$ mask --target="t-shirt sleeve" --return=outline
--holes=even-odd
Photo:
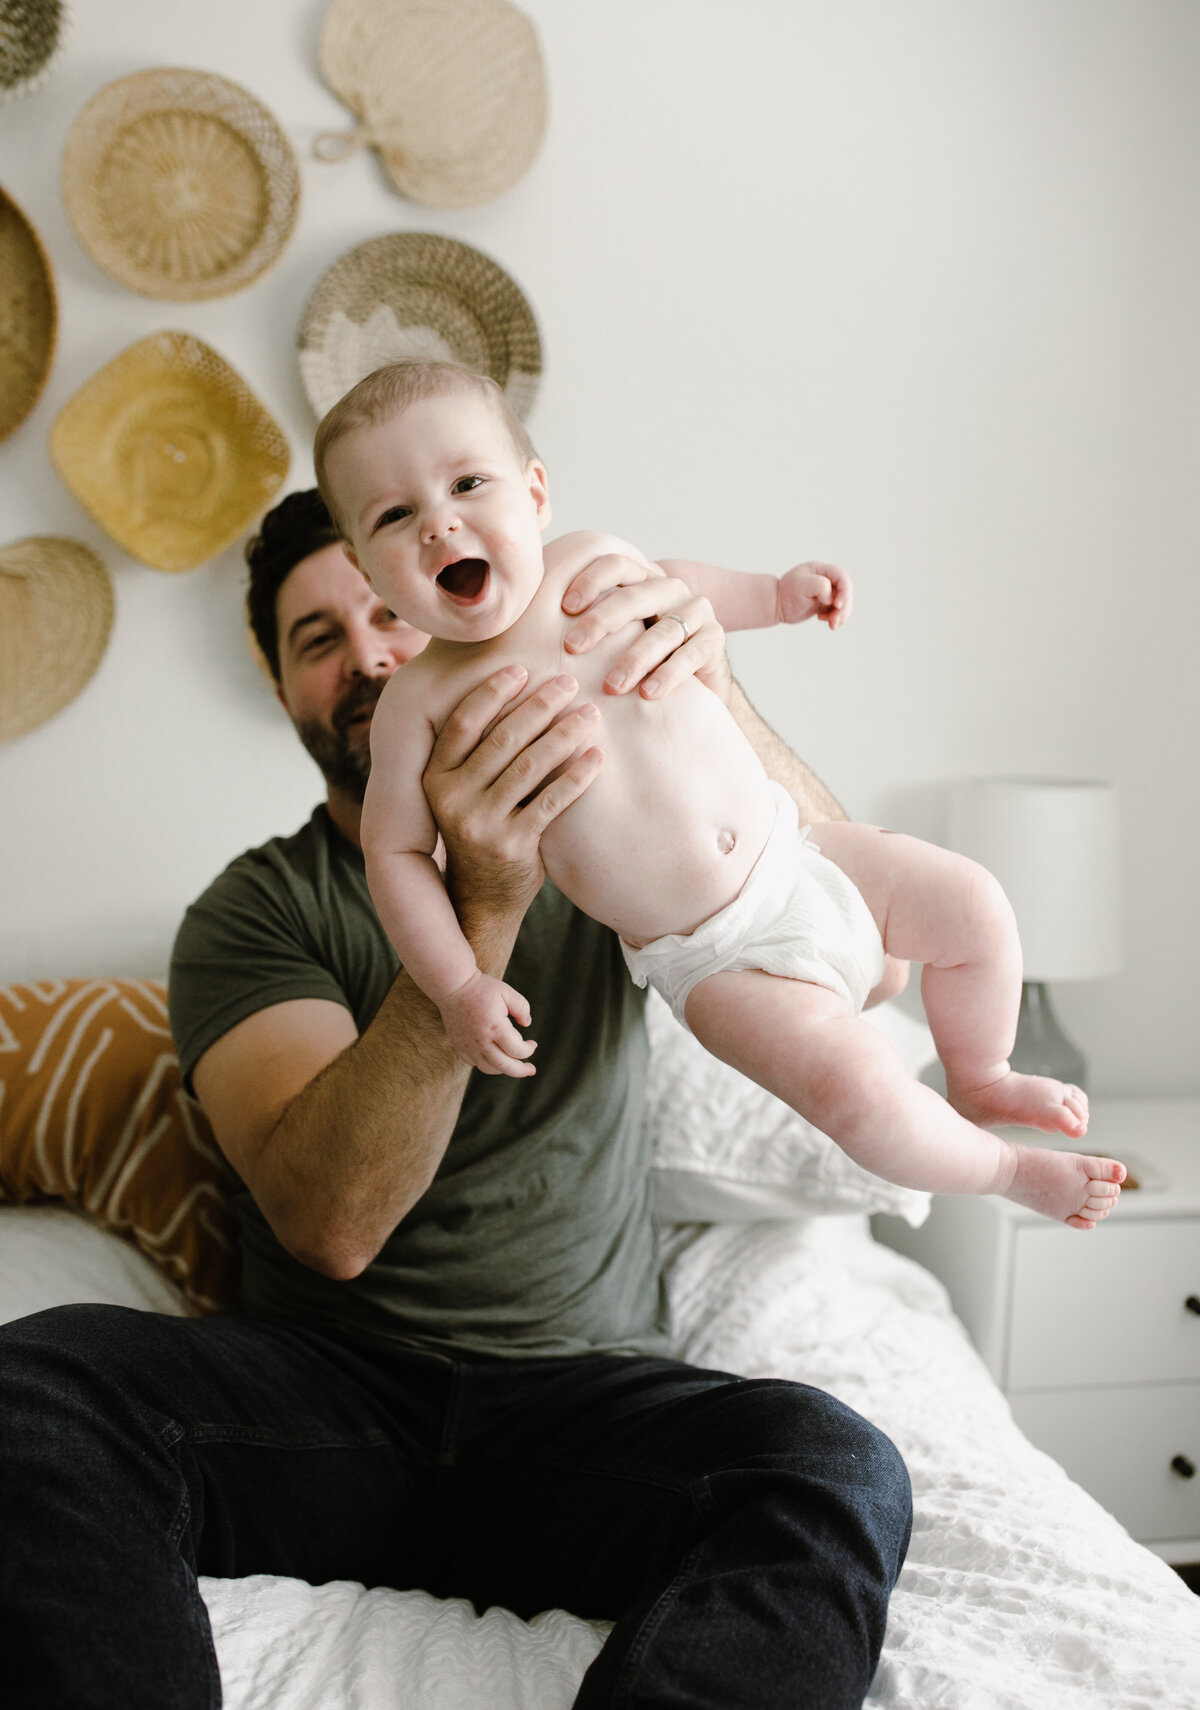
[[[241,1021],[260,1010],[285,1001],[310,998],[328,999],[352,1010],[350,999],[323,957],[315,930],[316,906],[293,875],[261,856],[244,856],[232,864],[186,912],[174,944],[169,977],[169,1015],[185,1085],[190,1089],[193,1068],[210,1046]]]

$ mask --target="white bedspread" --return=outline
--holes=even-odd
[[[819,1218],[812,1221],[681,1228],[670,1237],[670,1270],[680,1357],[748,1375],[781,1375],[827,1388],[887,1431],[906,1457],[914,1486],[915,1526],[909,1554],[891,1604],[887,1642],[867,1707],[878,1710],[1200,1710],[1200,1600],[1022,1435],[934,1280],[924,1270],[873,1242],[858,1219]],[[289,1580],[203,1581],[230,1710],[565,1710],[606,1629],[555,1611],[526,1624],[500,1609],[476,1618],[469,1605],[341,1583],[314,1588]]]

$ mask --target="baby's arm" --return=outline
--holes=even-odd
[[[717,619],[726,631],[771,627],[779,623],[795,624],[816,616],[833,630],[841,626],[850,615],[852,596],[850,577],[838,567],[812,561],[793,567],[780,578],[767,574],[736,571],[685,560],[660,560],[659,565],[666,574],[680,578],[696,594],[708,598]]]
[[[531,1017],[525,998],[504,982],[482,973],[460,926],[434,857],[438,832],[422,786],[422,776],[435,736],[417,696],[403,692],[399,673],[389,682],[375,710],[371,733],[372,766],[364,803],[361,832],[369,890],[379,918],[408,975],[440,1009],[448,1040],[461,1057],[483,1072],[522,1077],[535,1073],[526,1059],[536,1047],[518,1034],[509,1017],[528,1027]]]

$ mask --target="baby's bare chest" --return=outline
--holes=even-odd
[[[523,684],[490,723],[489,729],[556,678],[571,677],[578,687],[571,701],[556,714],[560,716],[572,707],[591,701],[604,715],[615,711],[615,698],[604,690],[605,678],[645,629],[640,621],[630,623],[583,654],[567,650],[564,640],[576,623],[557,609],[546,615],[528,612],[504,634],[454,657],[438,674],[436,700],[432,715],[435,729],[439,729],[463,699],[495,673],[511,666],[521,666],[527,674]]]

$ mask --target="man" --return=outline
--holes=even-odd
[[[241,1180],[242,1315],[193,1322],[84,1306],[35,1315],[0,1332],[0,1533],[5,1539],[0,1625],[10,1704],[210,1708],[221,1692],[197,1576],[266,1573],[421,1588],[531,1614],[556,1604],[616,1625],[580,1689],[579,1706],[859,1706],[872,1676],[911,1519],[907,1475],[892,1445],[851,1410],[805,1386],[698,1371],[665,1359],[669,1328],[654,1239],[639,1111],[646,1052],[640,1005],[613,938],[544,883],[537,850],[543,829],[588,787],[600,761],[581,747],[570,683],[547,683],[521,704],[502,672],[466,698],[443,729],[423,781],[445,845],[447,883],[480,965],[515,979],[539,1015],[539,1075],[528,1081],[472,1074],[448,1047],[435,1009],[397,966],[367,896],[358,839],[371,710],[383,684],[424,639],[399,625],[348,562],[314,493],[277,505],[251,548],[250,618],[281,701],[326,778],[326,800],[303,829],[236,860],[187,914],[172,963],[172,1017],[182,1061]],[[663,692],[694,671],[723,694],[771,769],[816,819],[840,810],[760,722],[727,676],[720,630],[679,581],[604,559],[574,583],[580,649],[636,618],[651,620],[624,660],[627,692]]]

